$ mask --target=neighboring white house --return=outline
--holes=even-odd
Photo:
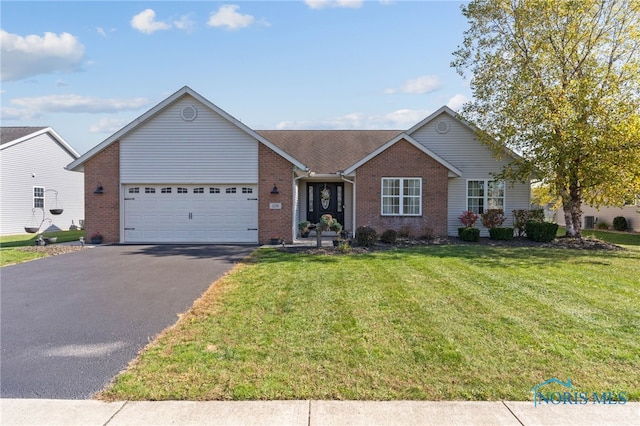
[[[0,235],[25,234],[25,227],[41,226],[43,215],[52,222],[44,222],[41,231],[58,228],[65,231],[84,219],[84,179],[82,174],[66,170],[64,166],[79,158],[79,154],[50,127],[0,127]],[[58,209],[62,209],[62,214],[53,215],[51,209]]]
[[[623,207],[601,207],[600,209],[587,205],[582,206],[583,219],[582,227],[585,229],[596,228],[599,223],[606,223],[609,227],[609,229],[613,229],[613,222],[614,218],[620,216],[625,217],[627,224],[629,230],[640,232],[640,204],[638,201],[635,205],[627,205]],[[556,223],[562,226],[566,225],[562,209],[555,212]]]

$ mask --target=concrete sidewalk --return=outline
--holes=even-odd
[[[623,405],[559,405],[534,407],[532,402],[382,401],[216,401],[116,402],[108,403],[92,400],[1,399],[0,404],[0,424],[5,425],[241,425],[402,425],[634,425],[640,424],[640,402],[628,402]]]

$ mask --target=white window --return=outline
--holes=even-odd
[[[242,193],[245,194],[249,194],[253,193],[253,188],[243,187],[242,189]]]
[[[135,193],[139,193],[139,187],[132,187],[134,188],[129,188],[128,192],[131,194]]]
[[[210,187],[209,190],[210,194],[219,194],[220,192],[220,188],[214,187]]]
[[[421,215],[421,202],[422,178],[382,178],[382,215],[417,216]]]
[[[145,193],[150,194],[154,194],[156,193],[156,189],[152,187],[145,187]]]
[[[170,187],[164,187],[166,188],[161,188],[161,193],[165,194],[169,194],[172,193],[172,188]]]
[[[180,194],[186,194],[188,193],[188,189],[183,187],[178,187],[177,189],[177,193]]]
[[[196,194],[203,194],[204,192],[204,188],[202,187],[198,187],[200,188],[193,188],[193,193]]]
[[[43,187],[33,187],[33,207],[36,208],[44,208],[45,188]]]
[[[469,180],[467,183],[467,209],[479,215],[490,209],[504,209],[505,186],[504,181],[480,180]]]
[[[231,188],[226,188],[226,191],[224,191],[228,194],[235,194],[237,192],[237,188],[235,187],[229,187]]]

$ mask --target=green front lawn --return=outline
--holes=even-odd
[[[19,234],[21,235],[0,236],[0,267],[23,262],[47,256],[47,254],[42,252],[27,252],[16,250],[17,247],[34,246],[37,234]],[[45,237],[57,237],[57,243],[76,241],[85,234],[83,230],[75,230],[73,231],[60,231],[43,233]]]
[[[353,256],[300,255],[260,248],[251,260],[212,286],[181,320],[155,340],[100,398],[132,400],[320,399],[385,400],[532,400],[531,388],[549,378],[570,379],[578,392],[627,392],[627,399],[640,400],[640,279],[640,250],[613,252],[461,245],[421,247]]]

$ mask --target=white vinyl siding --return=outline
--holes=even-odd
[[[58,191],[57,206],[52,205],[57,201],[53,191],[46,191],[44,199],[45,215],[52,220],[52,224],[45,223],[43,230],[48,227],[66,230],[73,224],[77,226],[80,220],[84,220],[84,174],[65,170],[66,166],[76,158],[61,145],[50,134],[45,132],[18,143],[2,147],[0,154],[0,231],[2,235],[25,234],[25,225],[32,222],[34,203],[34,186]],[[61,215],[51,215],[48,210],[52,208],[63,208]],[[42,221],[42,210],[36,213],[37,225]]]
[[[258,180],[258,142],[248,134],[189,95],[185,95],[177,101],[169,105],[150,120],[142,124],[121,140],[120,145],[121,183],[134,183],[138,182],[153,183],[172,182],[176,184],[203,183],[214,182],[218,183],[255,184]],[[197,117],[192,121],[184,121],[181,116],[182,108],[193,105],[197,110]]]
[[[447,114],[442,113],[411,134],[413,138],[463,172],[461,177],[449,178],[448,183],[448,235],[457,236],[457,228],[461,225],[458,218],[468,207],[468,195],[467,180],[493,180],[493,173],[498,173],[510,160],[509,155],[499,160],[495,157],[489,148],[478,141],[470,128]],[[512,209],[530,209],[530,187],[528,183],[518,183],[505,182],[505,189],[507,196],[503,207],[507,220],[503,226],[513,226]],[[448,123],[449,130],[445,133],[438,133],[436,126],[441,119]],[[488,231],[481,227],[483,237],[488,235]]]
[[[421,178],[382,178],[381,214],[384,216],[417,216],[421,215],[421,196],[422,182]]]

